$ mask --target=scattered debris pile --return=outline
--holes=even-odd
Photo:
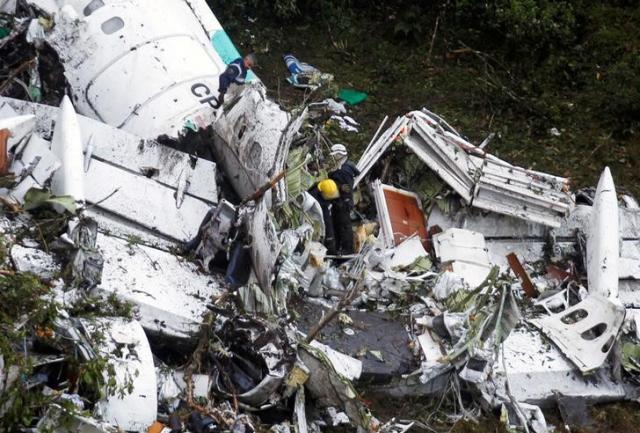
[[[617,195],[610,171],[605,168],[596,189],[571,192],[568,179],[513,166],[469,142],[443,119],[424,109],[399,117],[388,129],[380,128],[352,171],[357,189],[318,190],[320,181],[334,180],[336,169],[345,166],[350,146],[331,143],[317,125],[331,119],[347,129],[358,126],[332,98],[288,114],[266,98],[262,83],[232,87],[233,97],[217,110],[205,101],[214,94],[217,76],[237,52],[204,1],[164,1],[176,20],[155,23],[154,16],[168,12],[142,2],[91,1],[80,9],[76,2],[31,1],[5,3],[0,28],[0,51],[27,58],[48,49],[69,82],[46,90],[65,97],[39,100],[18,60],[1,64],[8,84],[0,89],[1,213],[0,220],[0,431],[159,432],[320,432],[339,427],[369,433],[421,431],[494,412],[509,429],[550,432],[542,410],[557,405],[567,425],[579,422],[574,412],[596,402],[637,399],[640,365],[640,207],[634,197]],[[378,420],[366,400],[392,401],[414,396],[433,397],[433,408],[420,420]],[[325,245],[329,236],[346,227],[353,240],[353,252],[331,255]],[[339,196],[356,202],[342,228],[326,215],[337,208]],[[170,56],[175,53],[203,62],[192,68]],[[110,51],[98,59],[88,54],[107,45]],[[124,77],[141,88],[123,88]],[[146,79],[135,65],[145,64]],[[119,36],[122,46],[106,41]],[[142,12],[149,14],[140,30]]]

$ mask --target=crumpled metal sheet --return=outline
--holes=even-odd
[[[284,379],[292,367],[295,360],[295,351],[292,344],[283,328],[276,327],[257,317],[247,316],[239,316],[224,322],[215,332],[224,348],[225,353],[219,352],[212,354],[217,358],[216,367],[213,376],[213,385],[217,392],[226,396],[236,395],[239,401],[253,408],[258,408],[275,403],[279,398],[278,392],[283,384]]]
[[[614,344],[625,317],[625,308],[619,304],[597,295],[589,295],[586,299],[559,313],[529,320],[554,342],[560,349],[578,368],[583,373],[590,373],[602,366]]]
[[[274,277],[276,264],[282,245],[278,238],[272,217],[268,210],[268,206],[266,201],[263,199],[257,202],[253,211],[248,217],[246,221],[246,228],[251,238],[251,255],[253,268],[260,286],[263,291],[269,296],[273,296],[272,281]]]
[[[298,355],[304,364],[308,367],[311,372],[309,380],[305,383],[305,387],[311,397],[315,399],[319,407],[331,407],[336,406],[344,409],[351,422],[369,431],[369,424],[371,416],[368,410],[358,399],[358,395],[350,381],[337,373],[324,353],[318,349],[308,346],[299,346]]]
[[[425,164],[448,184],[469,205],[483,209],[520,218],[553,227],[558,227],[571,208],[572,203],[567,190],[568,181],[566,179],[517,167],[488,154],[465,140],[447,125],[443,127],[442,120],[423,110],[410,112],[404,117],[399,118],[378,140],[366,149],[358,164],[361,173],[356,183],[364,177],[369,170],[394,141],[400,140],[414,152]]]

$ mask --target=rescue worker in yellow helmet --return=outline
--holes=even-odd
[[[316,183],[308,190],[309,194],[315,198],[321,206],[325,228],[324,246],[326,246],[328,255],[335,255],[336,251],[335,232],[332,214],[332,205],[340,196],[339,188],[335,181],[331,179],[326,179]]]

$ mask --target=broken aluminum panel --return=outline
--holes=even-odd
[[[197,256],[202,258],[203,268],[208,270],[211,261],[219,251],[223,251],[227,249],[232,230],[237,218],[237,214],[235,206],[223,199],[210,211],[208,220],[203,223],[199,230],[202,235],[200,243],[196,248],[195,253]]]
[[[105,209],[98,207],[90,207],[84,211],[84,215],[93,219],[99,222],[99,228],[100,232],[105,233],[111,236],[120,238],[129,242],[143,244],[158,249],[170,252],[175,252],[176,244],[176,240],[161,234],[158,231],[146,228],[138,224],[132,224],[131,220],[112,213]]]
[[[430,331],[427,331],[417,337],[418,344],[419,344],[423,355],[422,370],[438,369],[446,366],[441,361],[445,355],[441,346],[431,335]]]
[[[61,267],[51,254],[36,248],[30,248],[22,246],[18,244],[14,244],[10,250],[11,259],[17,271],[22,272],[28,272],[32,273],[45,281],[49,281],[61,274]]]
[[[156,231],[165,236],[178,241],[186,241],[196,236],[199,225],[209,210],[209,205],[205,202],[190,196],[185,196],[180,209],[176,207],[174,191],[143,175],[129,172],[111,164],[95,159],[91,163],[89,170],[85,175],[86,195],[87,202],[94,204],[98,203],[99,207],[109,212],[126,218],[136,224],[150,230]]]
[[[605,167],[598,183],[593,207],[587,232],[586,261],[588,284],[588,292],[613,299],[618,299],[618,263],[620,254],[619,247],[620,240],[618,223],[619,219],[618,210],[618,201],[614,183],[609,168]]]
[[[258,201],[253,212],[246,221],[247,227],[247,231],[251,237],[251,256],[253,269],[261,289],[269,297],[273,298],[272,279],[274,278],[276,265],[278,257],[282,248],[282,244],[278,238],[272,217],[268,210],[266,201],[264,199]]]
[[[394,123],[378,137],[378,139],[370,143],[361,156],[360,160],[358,162],[357,167],[360,173],[354,181],[354,187],[358,185],[359,183],[388,148],[393,143],[400,137],[404,136],[407,130],[407,126],[410,122],[410,118],[404,117],[398,117]]]
[[[483,209],[520,218],[553,227],[558,227],[573,205],[566,191],[567,179],[562,178],[513,166],[485,153],[460,137],[445,130],[428,114],[416,111],[406,115],[411,120],[405,125],[395,124],[389,129],[392,139],[384,134],[377,142],[378,146],[370,146],[362,157],[358,165],[361,172],[360,179],[364,176],[395,138],[401,136],[405,144],[433,171],[461,196],[467,204]]]
[[[142,245],[131,245],[127,241],[105,235],[99,233],[97,244],[104,257],[104,264],[102,282],[95,290],[99,293],[113,294],[134,304],[138,312],[138,318],[146,331],[180,339],[189,339],[197,334],[203,316],[207,310],[206,306],[211,297],[220,294],[219,284],[212,276],[199,273],[195,264],[180,259],[173,254]]]
[[[157,391],[153,355],[146,336],[139,322],[119,318],[113,319],[101,318],[84,325],[89,329],[104,332],[104,340],[97,343],[96,351],[108,359],[109,363],[114,366],[116,386],[124,389],[122,393],[118,392],[97,403],[94,410],[101,418],[125,431],[143,431],[155,421],[157,416]]]
[[[475,168],[469,156],[455,143],[451,143],[443,138],[436,129],[423,122],[418,121],[419,117],[414,119],[411,126],[411,132],[403,142],[433,171],[448,184],[469,204],[472,200],[472,193],[474,186],[474,180],[471,174]]]
[[[471,289],[478,287],[486,278],[489,274],[491,270],[491,266],[480,265],[461,261],[453,261],[448,265],[453,273],[461,277],[463,282]]]
[[[307,421],[305,405],[305,395],[303,387],[299,387],[297,391],[295,396],[294,405],[293,422],[296,428],[296,433],[308,433],[309,431]]]
[[[192,374],[191,376],[193,397],[200,398],[208,398],[213,382],[212,376],[201,374]],[[187,392],[187,384],[184,378],[186,372],[182,371],[175,371],[172,377],[180,392]],[[178,396],[177,394],[174,398]]]
[[[13,117],[0,118],[0,130],[7,129],[12,133],[7,142],[7,148],[8,152],[19,152],[27,142],[35,127],[35,117],[31,115],[21,115]]]
[[[512,166],[506,162],[491,158],[469,157],[475,161],[477,168],[474,176],[478,177],[471,205],[483,209],[489,210],[554,227],[559,227],[571,208],[572,204],[569,194],[565,190],[568,184],[567,179],[557,177]]]
[[[368,410],[358,398],[358,394],[349,380],[335,371],[333,365],[322,351],[309,346],[299,345],[298,350],[298,355],[301,360],[309,369],[311,374],[304,386],[310,397],[316,400],[318,407],[322,408],[331,407],[338,407],[344,410],[352,423],[369,431],[369,423],[371,416]]]
[[[314,339],[310,344],[310,346],[323,352],[326,357],[331,363],[337,373],[352,381],[357,381],[360,377],[362,373],[362,361],[337,351],[333,349],[329,346],[321,343]]]
[[[61,161],[61,166],[53,175],[51,186],[52,193],[59,196],[71,195],[77,203],[85,203],[85,192],[83,174],[83,146],[79,123],[73,106],[69,98],[65,95],[62,100],[55,124],[51,141],[51,152]],[[110,178],[106,177],[99,180],[103,182]]]
[[[524,327],[518,327],[512,331],[502,345],[504,353],[504,365],[500,355],[493,368],[493,381],[496,387],[495,392],[498,399],[502,401],[510,401],[510,393],[516,401],[548,407],[556,405],[556,392],[569,396],[583,396],[592,401],[613,401],[626,399],[626,391],[623,385],[616,382],[607,370],[602,369],[585,378],[556,346],[545,341],[538,330],[530,330]],[[506,389],[506,378],[509,381],[509,394]]]
[[[619,300],[625,307],[629,308],[633,308],[640,309],[640,281],[636,280],[621,280],[619,286]]]
[[[298,134],[300,129],[306,121],[308,117],[308,106],[300,113],[294,112],[293,116],[289,121],[281,135],[275,155],[271,170],[274,176],[286,168],[286,164],[291,145]],[[282,179],[276,186],[274,190],[273,204],[283,204],[287,199],[288,195],[286,179]]]
[[[37,431],[47,431],[53,433],[66,433],[70,432],[79,433],[119,433],[123,431],[115,426],[107,422],[98,420],[92,417],[87,416],[83,416],[77,413],[72,414],[57,404],[53,402],[47,411],[38,422],[37,427]]]
[[[50,149],[50,143],[36,134],[32,134],[27,144],[20,154],[16,155],[10,169],[15,174],[17,178],[22,178],[30,175],[39,185],[44,186],[47,181],[51,178],[53,174],[61,165],[61,161]]]
[[[383,184],[378,179],[371,184],[372,190],[376,205],[377,212],[380,225],[380,234],[386,248],[390,248],[401,243],[405,239],[417,233],[424,245],[427,241],[428,237],[426,228],[425,219],[419,197],[414,193]]]
[[[536,326],[558,346],[564,355],[574,363],[582,373],[590,373],[602,366],[614,344],[625,317],[625,308],[601,296],[592,294],[577,304],[559,313],[528,320]]]
[[[490,266],[489,257],[487,251],[483,234],[467,230],[452,228],[444,231],[433,236],[433,246],[436,256],[443,262],[457,261],[457,260],[476,264]]]
[[[510,402],[508,403],[503,403],[501,407],[501,419],[504,423],[507,431],[513,432],[520,431],[529,431],[535,433],[552,433],[556,428],[548,428],[544,415],[540,407],[520,402]]]
[[[18,112],[13,109],[12,107],[5,103],[1,102],[0,103],[0,120],[2,120],[18,116]]]
[[[87,117],[78,115],[85,156],[84,172],[88,170],[92,161],[96,159],[148,177],[165,186],[177,191],[182,178],[188,177],[189,183],[184,194],[211,203],[215,203],[219,200],[216,181],[216,163],[200,158],[192,166],[191,157],[184,153],[160,144],[153,140],[146,140],[127,132]],[[0,110],[5,106],[24,114],[33,114],[36,118],[36,131],[46,137],[52,133],[52,121],[57,116],[58,108],[0,96]]]
[[[17,4],[17,0],[1,0],[0,3],[0,12],[5,13],[11,15],[15,14],[15,12]]]
[[[393,254],[390,260],[389,265],[392,269],[397,268],[404,268],[409,266],[416,262],[420,258],[429,256],[418,236],[413,236],[406,239],[402,242],[394,249]]]
[[[444,231],[433,236],[433,246],[436,255],[445,266],[451,268],[454,274],[460,276],[469,287],[474,288],[481,284],[486,278],[490,272],[492,267],[486,247],[483,234],[462,229],[451,228]]]

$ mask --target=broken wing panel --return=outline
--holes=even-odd
[[[86,198],[89,203],[93,203],[144,227],[155,230],[166,236],[179,241],[187,241],[194,237],[202,220],[210,209],[207,203],[193,197],[185,196],[179,209],[176,205],[175,191],[165,187],[143,176],[128,172],[98,160],[93,160],[89,170],[85,175]]]
[[[135,173],[142,173],[146,171],[152,171],[150,178],[173,189],[177,189],[181,174],[189,167],[191,163],[189,155],[165,146],[151,140],[145,140],[137,136],[87,117],[78,116],[85,155],[85,160],[93,158],[106,161]],[[199,158],[192,170],[186,194],[199,198],[210,203],[217,203],[216,164],[210,161]],[[58,108],[4,97],[0,97],[0,105],[10,107],[23,114],[35,115],[35,129],[45,136],[51,135],[53,119],[57,116]]]
[[[220,294],[219,284],[212,276],[199,273],[196,265],[182,260],[171,253],[140,245],[131,245],[127,241],[99,234],[97,244],[105,259],[102,282],[96,290],[102,293],[115,295],[134,304],[138,312],[139,319],[144,329],[154,334],[159,334],[175,338],[188,339],[197,334],[203,315],[208,311],[206,306],[211,297]]]

